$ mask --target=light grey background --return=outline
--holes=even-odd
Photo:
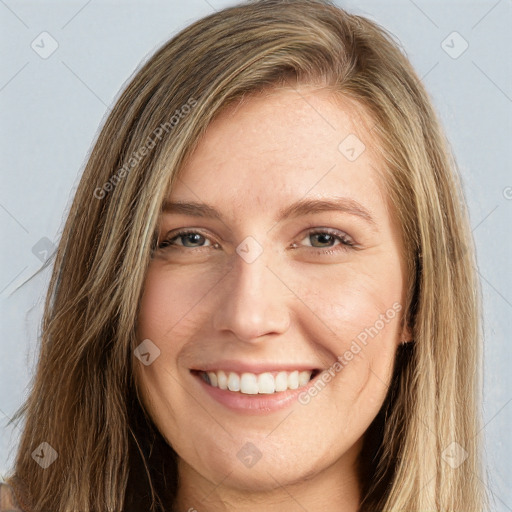
[[[0,478],[12,463],[20,429],[5,425],[26,395],[38,353],[38,330],[49,272],[45,271],[13,294],[14,289],[37,270],[58,239],[89,150],[104,116],[139,63],[168,39],[195,19],[233,3],[220,0],[107,1],[103,0],[47,2],[0,0],[0,34],[2,54],[0,77],[2,187],[0,197],[0,217],[2,236],[0,283],[1,308],[0,377]],[[374,19],[397,36],[426,86],[439,113],[462,172],[478,254],[478,270],[482,283],[485,313],[484,416],[489,488],[493,510],[512,511],[512,444],[510,438],[512,423],[512,345],[511,341],[512,293],[510,225],[512,206],[511,138],[512,118],[512,2],[508,0],[435,2],[424,0],[405,0],[396,2],[366,1],[338,2],[349,10]],[[44,58],[53,44],[59,44],[54,53]]]

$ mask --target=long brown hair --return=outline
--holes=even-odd
[[[193,23],[158,50],[135,75],[113,107],[90,154],[59,244],[45,305],[40,355],[30,395],[15,417],[26,420],[10,482],[29,499],[34,510],[73,511],[168,510],[177,489],[176,455],[159,434],[140,404],[134,379],[135,324],[146,271],[155,243],[160,210],[186,160],[209,124],[227,105],[266,88],[295,83],[327,87],[361,107],[373,120],[372,133],[385,166],[388,197],[402,232],[408,276],[404,321],[411,325],[414,341],[399,349],[393,382],[381,412],[370,427],[361,457],[365,485],[361,510],[409,511],[413,510],[474,511],[484,508],[479,432],[481,334],[480,291],[474,268],[474,247],[459,175],[426,91],[396,41],[376,23],[319,0],[262,0],[228,8]],[[30,455],[44,440],[59,454],[49,467],[43,470]],[[465,458],[457,467],[446,454],[454,449]]]

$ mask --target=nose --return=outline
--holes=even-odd
[[[268,334],[282,334],[289,328],[290,317],[287,305],[287,300],[292,294],[273,269],[273,265],[268,256],[269,251],[267,248],[256,260],[249,263],[237,254],[233,255],[235,262],[222,282],[223,289],[219,298],[219,306],[214,314],[213,325],[217,332],[226,331],[232,332],[238,340],[250,343],[261,342],[264,336]]]

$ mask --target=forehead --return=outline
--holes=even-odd
[[[377,215],[384,206],[380,163],[377,159],[373,140],[367,129],[369,122],[352,104],[342,102],[328,91],[302,88],[280,90],[248,97],[240,104],[229,107],[210,124],[204,136],[180,173],[169,199],[173,201],[179,200],[202,201],[212,204],[237,206],[237,214],[261,215],[279,210],[286,204],[304,197],[323,198],[337,196],[349,197],[361,202]]]

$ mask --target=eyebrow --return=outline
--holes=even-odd
[[[327,211],[336,211],[360,217],[368,223],[374,231],[378,231],[376,221],[367,209],[360,203],[352,199],[344,197],[336,197],[327,199],[315,199],[305,198],[297,201],[279,210],[277,215],[274,221],[279,222],[287,218],[295,218],[309,214]],[[190,202],[175,202],[167,201],[163,203],[162,212],[168,214],[181,214],[198,217],[204,217],[217,219],[223,221],[222,214],[212,206],[206,203]]]

